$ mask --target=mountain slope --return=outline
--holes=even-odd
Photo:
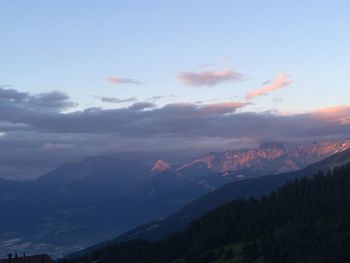
[[[321,171],[325,171],[344,164],[350,161],[350,149],[336,154],[321,161],[305,168],[299,171],[285,174],[265,176],[231,183],[217,190],[203,196],[180,209],[180,210],[161,221],[153,222],[137,228],[128,232],[117,239],[117,241],[122,241],[134,239],[138,239],[155,240],[163,238],[175,232],[180,231],[190,224],[190,222],[197,219],[205,213],[223,204],[235,199],[242,198],[247,198],[251,196],[258,197],[269,193],[291,180],[312,174]]]
[[[5,257],[7,252],[25,245],[27,251],[50,252],[52,256],[56,257],[68,252],[72,252],[122,233],[129,229],[157,218],[161,218],[208,191],[207,189],[178,176],[171,171],[165,171],[155,174],[149,172],[150,166],[130,161],[122,161],[109,157],[89,158],[77,163],[66,164],[52,171],[33,182],[20,183],[3,180],[0,181],[0,210],[5,211],[0,218],[0,255]]]
[[[275,192],[258,200],[253,198],[246,200],[241,199],[229,203],[207,214],[200,219],[192,223],[186,231],[163,240],[153,242],[145,241],[132,241],[113,244],[83,257],[64,261],[64,263],[92,262],[163,263],[229,262],[246,263],[263,262],[278,263],[282,262],[287,263],[311,262],[324,263],[334,262],[341,263],[350,262],[350,164],[333,170],[333,173],[324,174],[319,173],[312,177],[306,177],[290,182]]]

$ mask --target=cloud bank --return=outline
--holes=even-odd
[[[304,113],[284,115],[274,112],[250,112],[246,111],[247,102],[226,102],[206,104],[186,103],[172,103],[160,107],[153,103],[147,102],[138,102],[128,106],[116,109],[89,108],[81,111],[64,112],[66,108],[75,105],[65,93],[51,92],[34,95],[12,89],[0,89],[0,147],[0,177],[19,178],[32,178],[64,162],[68,162],[89,156],[108,152],[125,153],[136,153],[143,152],[149,155],[153,153],[174,153],[181,157],[185,154],[227,149],[233,146],[239,147],[253,144],[266,140],[279,140],[284,142],[301,140],[312,141],[324,139],[333,139],[346,138],[350,132],[350,105],[321,109]]]

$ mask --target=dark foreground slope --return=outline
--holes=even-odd
[[[175,213],[163,220],[144,225],[130,231],[116,239],[115,241],[125,241],[134,239],[157,240],[164,238],[174,233],[182,230],[186,227],[193,221],[199,218],[207,212],[212,210],[230,201],[240,198],[246,198],[252,196],[257,198],[267,194],[277,189],[289,181],[300,177],[311,175],[319,171],[326,171],[335,167],[340,166],[350,161],[350,150],[346,150],[329,157],[323,160],[298,171],[284,174],[267,176],[234,182],[205,195],[183,207]]]
[[[254,198],[235,200],[207,214],[200,219],[192,223],[184,232],[159,241],[130,241],[109,246],[84,257],[65,262],[120,262],[134,263],[147,262],[158,263],[175,262],[268,262],[274,263],[281,262],[287,263],[302,262],[336,263],[350,262],[350,164],[336,169],[326,175],[320,172],[312,177],[306,177],[290,182],[275,192],[258,200]]]

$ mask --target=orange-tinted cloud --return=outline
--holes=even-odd
[[[278,74],[273,80],[269,81],[267,85],[261,88],[250,92],[246,95],[246,99],[252,99],[258,96],[266,95],[267,94],[273,91],[287,86],[293,82],[289,77],[288,75],[284,74],[280,73],[282,74]]]
[[[143,83],[139,81],[134,79],[127,78],[113,77],[109,77],[111,78],[107,78],[107,81],[113,84],[141,84]]]
[[[228,70],[209,71],[195,72],[180,72],[177,77],[181,82],[187,86],[194,87],[210,86],[214,86],[224,82],[241,79],[242,75],[232,70],[228,69]]]
[[[314,111],[313,114],[314,116],[323,120],[343,125],[349,125],[350,123],[350,106],[344,105],[339,105],[341,106],[336,106],[324,108]]]

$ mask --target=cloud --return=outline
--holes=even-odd
[[[309,130],[321,130],[325,134],[335,122],[339,125],[331,128],[332,132],[336,127],[340,133],[345,126],[349,110],[349,106],[343,106],[334,110],[321,110],[308,113],[289,115],[283,115],[273,112],[258,113],[250,112],[237,112],[249,103],[235,102],[229,102],[206,104],[180,103],[172,103],[157,108],[155,104],[148,102],[140,102],[124,108],[114,109],[90,108],[83,111],[78,111],[67,113],[40,111],[33,112],[15,107],[4,107],[0,112],[0,122],[7,123],[22,123],[26,129],[19,126],[17,132],[24,132],[31,131],[58,134],[113,134],[124,137],[154,137],[168,135],[192,137],[201,136],[229,137],[264,136],[270,136],[274,137],[276,133],[283,134],[300,133],[307,125]],[[11,129],[16,129],[15,124]],[[314,135],[310,132],[310,136]]]
[[[285,99],[281,98],[272,98],[272,102],[274,103],[278,103],[283,101]]]
[[[0,88],[9,88],[13,86],[9,84],[0,84]]]
[[[129,105],[129,109],[138,111],[141,110],[148,109],[156,107],[156,105],[152,103],[148,102],[139,102],[135,103],[130,106]]]
[[[160,100],[166,98],[166,96],[153,96],[146,99],[149,100],[153,101]]]
[[[273,91],[287,86],[293,82],[289,77],[288,75],[284,74],[278,74],[274,79],[266,82],[264,82],[268,84],[263,87],[250,92],[246,95],[246,99],[252,99],[258,96],[266,95],[267,94]]]
[[[187,86],[193,87],[214,86],[219,84],[222,83],[235,80],[240,80],[242,76],[238,73],[237,73],[232,70],[228,69],[226,70],[211,71],[193,72],[180,72],[177,76],[180,81]]]
[[[1,86],[3,87],[0,87],[0,100],[5,101],[9,100],[12,102],[16,102],[23,101],[28,98],[30,97],[28,93],[22,92],[20,92],[14,89],[6,88],[5,86]]]
[[[108,103],[117,103],[115,104],[124,103],[133,102],[137,101],[137,98],[133,97],[128,98],[124,99],[114,98],[116,97],[111,97],[101,96],[103,97],[94,96],[94,97],[99,99],[103,102]]]
[[[325,121],[333,122],[333,123],[341,125],[350,125],[350,107],[346,105],[338,105],[340,106],[336,106],[324,108],[319,109],[313,112],[314,116]]]
[[[73,107],[77,105],[77,104],[71,101],[67,94],[64,93],[59,91],[53,91],[51,92],[45,93],[41,93],[37,95],[33,96],[29,96],[27,99],[29,104],[38,107],[45,108],[49,108],[64,109]]]
[[[248,105],[250,103],[240,102],[222,102],[220,103],[214,103],[207,105],[203,106],[202,109],[206,114],[211,113],[220,114],[231,113],[236,112],[237,109],[242,108]]]
[[[31,178],[39,175],[64,162],[70,162],[82,158],[111,152],[123,154],[128,153],[149,155],[158,153],[163,155],[167,153],[177,156],[202,152],[224,150],[229,148],[249,145],[266,140],[277,140],[285,142],[290,142],[302,140],[309,141],[328,139],[348,138],[350,131],[350,105],[345,105],[321,109],[303,113],[283,114],[276,112],[252,112],[244,111],[249,102],[221,102],[204,104],[190,103],[172,103],[161,106],[148,102],[140,102],[115,109],[92,108],[67,112],[61,112],[61,102],[58,107],[57,101],[68,101],[72,103],[69,97],[45,95],[39,96],[14,90],[4,91],[0,89],[0,132],[4,132],[6,136],[0,136],[0,177],[17,178]],[[46,103],[33,102],[33,96],[40,101],[44,100]],[[47,103],[56,110],[49,110]]]
[[[3,107],[7,105],[15,106],[24,108],[27,110],[39,110],[44,108],[47,110],[63,110],[69,108],[75,107],[77,104],[71,101],[67,94],[59,91],[54,91],[43,93],[35,94],[33,95],[26,92],[21,92],[14,89],[0,88],[0,102]]]
[[[111,78],[107,78],[107,81],[113,84],[141,84],[143,83],[139,81],[134,79],[127,78],[113,77],[109,77]]]

